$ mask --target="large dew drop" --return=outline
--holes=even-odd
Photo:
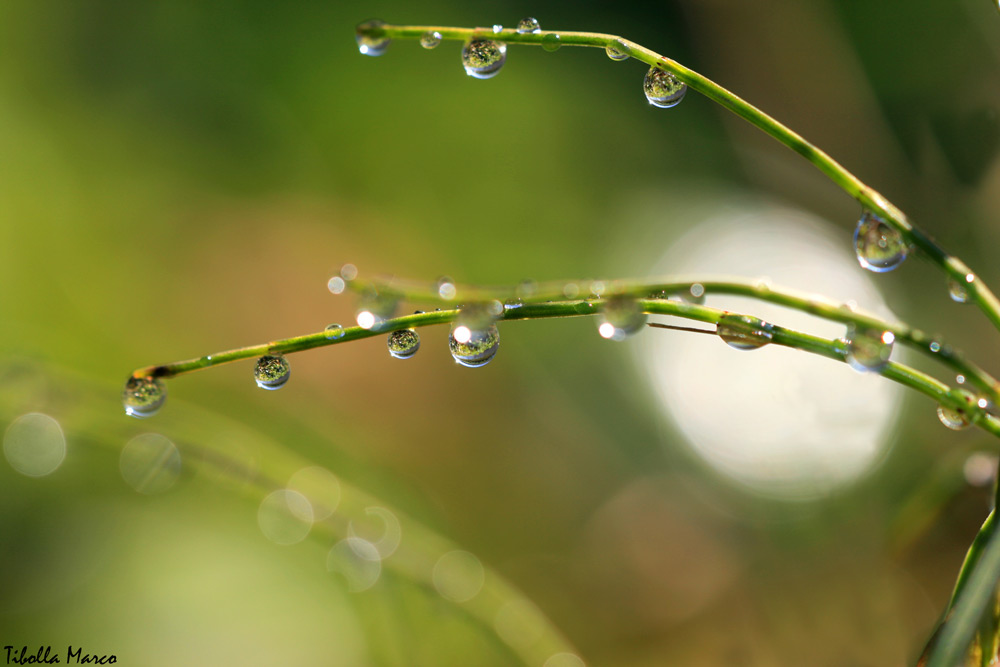
[[[608,299],[602,310],[602,317],[597,329],[602,338],[618,341],[621,341],[642,329],[648,320],[647,316],[633,299],[621,296],[614,296]]]
[[[162,406],[166,400],[167,392],[165,385],[159,379],[151,377],[129,377],[122,392],[122,401],[127,415],[138,418],[146,418],[155,414]]]
[[[877,273],[887,272],[894,269],[901,264],[907,255],[908,247],[899,231],[889,225],[881,218],[869,211],[865,211],[859,221],[854,234],[855,249],[859,263],[864,268]]]
[[[467,75],[480,79],[487,79],[496,75],[505,63],[506,55],[506,44],[494,40],[476,39],[466,43],[462,51],[462,63]]]
[[[389,45],[391,40],[384,35],[374,36],[365,33],[372,31],[379,31],[384,27],[384,22],[377,20],[369,20],[358,25],[356,29],[356,39],[359,51],[362,54],[370,56],[380,56],[385,52]]]
[[[967,286],[976,280],[974,275],[970,273],[966,275],[964,281],[959,281],[949,277],[947,282],[948,286],[949,294],[952,300],[958,303],[968,303],[970,299],[970,295]]]
[[[726,314],[720,320],[717,326],[717,333],[722,340],[735,349],[740,350],[751,350],[760,348],[772,341],[773,333],[773,325],[751,316],[732,314]]]
[[[650,104],[660,108],[670,108],[680,103],[686,93],[687,86],[672,73],[654,66],[650,68],[645,77],[643,87],[646,98]]]
[[[859,329],[852,326],[848,329],[847,338],[847,350],[846,361],[851,367],[860,372],[879,372],[887,366],[893,348],[895,337],[892,332],[875,329]]]
[[[499,332],[496,325],[492,324],[483,329],[473,330],[463,324],[459,324],[452,329],[449,338],[449,349],[456,362],[467,367],[478,367],[483,366],[490,362],[495,356],[499,346]]]
[[[521,34],[528,34],[539,33],[541,30],[539,22],[534,18],[528,17],[520,20],[517,26],[516,31]]]
[[[276,390],[284,386],[290,377],[290,366],[288,361],[281,355],[266,355],[258,358],[254,373],[254,377],[257,384],[260,388],[267,390]]]
[[[407,359],[413,357],[419,349],[420,345],[420,338],[418,333],[412,329],[402,329],[391,332],[388,336],[387,341],[388,350],[391,356],[398,359]]]

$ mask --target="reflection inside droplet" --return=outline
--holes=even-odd
[[[147,433],[132,438],[124,447],[120,456],[120,471],[125,481],[138,492],[146,494],[154,494],[166,491],[175,483],[181,472],[182,462],[180,453],[174,443],[164,436],[156,433]]]
[[[477,595],[483,587],[485,580],[485,571],[479,559],[469,552],[457,550],[446,553],[439,558],[432,571],[432,580],[435,587],[441,596],[451,601],[459,603],[468,601]]]
[[[302,541],[310,532],[314,518],[313,509],[308,499],[300,492],[288,489],[281,489],[272,492],[263,499],[258,510],[258,524],[262,532],[267,539],[279,545],[291,545]]]
[[[40,413],[28,413],[17,418],[6,429],[3,442],[4,453],[9,463],[15,470],[24,475],[34,477],[44,476],[53,473],[63,462],[66,455],[66,440],[59,422],[50,416]]]
[[[356,537],[349,537],[336,543],[328,553],[326,565],[328,571],[338,573],[345,578],[349,592],[360,592],[370,589],[379,579],[381,572],[381,563],[378,552],[373,544],[363,539]]]

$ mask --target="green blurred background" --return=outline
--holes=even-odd
[[[989,0],[930,3],[847,0],[687,0],[633,8],[620,3],[174,2],[5,0],[0,6],[0,428],[31,411],[53,416],[65,432],[68,455],[56,473],[35,479],[0,465],[0,642],[18,647],[79,645],[127,664],[506,665],[550,651],[531,614],[516,615],[520,630],[483,621],[492,612],[439,595],[430,567],[449,549],[475,553],[501,606],[519,589],[588,665],[893,665],[913,662],[944,606],[966,548],[988,510],[989,490],[966,484],[962,466],[970,452],[997,449],[983,434],[945,431],[922,396],[906,397],[885,464],[854,485],[808,502],[777,501],[725,481],[694,457],[663,415],[629,346],[602,342],[587,321],[510,323],[495,362],[474,372],[450,362],[443,328],[425,330],[422,351],[406,364],[389,358],[380,338],[292,355],[293,379],[280,393],[257,390],[247,361],[172,380],[167,407],[145,423],[126,418],[119,403],[120,383],[133,368],[304,333],[353,320],[354,300],[327,292],[326,280],[348,261],[363,273],[493,284],[572,277],[647,275],[661,246],[693,224],[673,198],[758,197],[824,217],[848,248],[858,206],[800,158],[694,92],[672,111],[653,109],[641,96],[642,66],[612,62],[599,50],[510,47],[504,71],[488,82],[464,76],[455,42],[425,52],[414,42],[394,43],[380,59],[358,55],[352,27],[371,16],[395,23],[476,26],[536,16],[544,27],[620,33],[702,72],[796,129],[886,195],[995,286],[1000,204],[1000,16]],[[897,316],[946,336],[988,368],[998,366],[993,334],[980,314],[947,301],[939,271],[915,259],[877,283]],[[340,519],[295,546],[274,545],[258,529],[258,504],[268,490],[308,463],[330,469],[345,485]],[[387,558],[377,583],[362,593],[324,566],[330,547],[372,506],[390,507],[404,522],[398,564]],[[152,431],[175,441],[185,464],[179,481],[164,494],[138,494],[121,479],[118,456],[127,440]],[[349,501],[349,489],[363,489],[372,500]]]

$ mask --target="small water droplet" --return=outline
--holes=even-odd
[[[773,335],[773,325],[751,316],[732,314],[726,314],[721,317],[717,327],[717,333],[722,340],[732,347],[738,350],[750,350],[757,349],[771,342]]]
[[[517,32],[521,34],[531,34],[540,32],[541,30],[539,22],[534,17],[528,17],[520,20],[517,26]]]
[[[341,276],[344,280],[348,282],[352,281],[356,279],[358,274],[358,270],[356,266],[350,263],[342,265],[340,272]]]
[[[446,300],[451,300],[455,298],[457,294],[457,288],[453,280],[447,277],[441,277],[436,281],[437,290],[439,297]]]
[[[408,359],[415,355],[420,346],[420,338],[418,333],[413,329],[402,329],[391,332],[387,339],[387,344],[390,355],[395,358],[400,359]]]
[[[522,299],[518,297],[513,297],[505,300],[503,304],[504,309],[508,310],[520,308],[524,305]]]
[[[930,343],[929,348],[931,352],[936,353],[940,352],[941,348],[941,344],[936,341],[934,341]]]
[[[162,406],[166,400],[167,392],[165,385],[159,379],[151,377],[128,377],[122,393],[122,399],[126,414],[136,418],[146,418],[155,414]]]
[[[280,354],[263,356],[258,359],[254,371],[254,377],[257,384],[260,388],[267,390],[277,390],[286,384],[290,376],[290,365],[286,359]]]
[[[541,45],[544,50],[548,52],[556,52],[561,46],[561,38],[559,34],[551,33],[546,35],[542,38]]]
[[[325,334],[328,339],[338,339],[344,336],[345,332],[342,326],[338,323],[332,323],[325,328]]]
[[[937,415],[942,424],[948,428],[954,430],[961,430],[965,428],[970,424],[964,413],[942,404],[937,406]]]
[[[606,53],[609,58],[614,61],[622,61],[629,58],[628,54],[629,50],[627,46],[620,40],[617,40],[606,46]]]
[[[462,51],[462,63],[467,75],[480,79],[487,79],[496,75],[505,63],[506,55],[506,43],[483,39],[475,39],[466,43]]]
[[[337,295],[341,294],[344,290],[346,286],[345,280],[340,276],[332,276],[328,282],[328,288],[331,293]]]
[[[661,108],[670,108],[680,103],[686,93],[687,86],[672,73],[654,66],[650,68],[645,77],[643,87],[646,98],[651,105]]]
[[[358,25],[356,29],[356,40],[358,47],[360,53],[369,56],[380,56],[385,52],[389,45],[391,40],[387,37],[383,35],[374,36],[366,33],[370,31],[380,31],[385,24],[379,20],[369,20]]]
[[[891,332],[874,329],[859,329],[852,325],[847,332],[847,341],[846,361],[851,367],[860,372],[879,372],[885,368],[888,363],[894,344],[894,336]]]
[[[947,282],[949,294],[952,300],[958,303],[968,303],[970,299],[970,295],[966,285],[972,283],[975,279],[974,274],[968,274],[965,278],[964,282],[949,278]]]
[[[433,49],[440,45],[442,38],[441,33],[436,31],[427,31],[420,37],[420,45],[426,49]]]
[[[865,211],[859,221],[854,234],[854,239],[856,254],[861,267],[879,273],[887,272],[899,266],[907,256],[908,248],[900,232],[889,225],[881,218],[870,211]]]
[[[495,24],[492,26],[492,30],[494,34],[498,34],[502,32],[504,27],[500,24]]]
[[[640,308],[635,300],[622,296],[612,296],[604,305],[598,331],[603,338],[617,341],[621,341],[643,328],[647,320],[647,316]]]
[[[499,346],[499,331],[495,324],[491,325],[484,329],[473,330],[462,324],[454,326],[449,337],[449,348],[453,357],[457,363],[467,367],[478,367],[483,366],[490,362],[496,354]]]

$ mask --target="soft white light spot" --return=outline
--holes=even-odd
[[[439,285],[438,292],[440,298],[448,300],[454,299],[457,294],[457,289],[454,283],[448,282],[444,282]]]
[[[446,553],[439,558],[432,571],[432,580],[435,587],[441,596],[451,601],[458,603],[466,602],[476,596],[483,587],[485,580],[485,571],[479,559],[469,552],[457,550]]]
[[[348,263],[343,265],[340,272],[342,278],[346,281],[351,281],[355,279],[358,274],[358,270],[356,266],[352,264]]]
[[[894,343],[895,337],[893,333],[889,331],[885,331],[882,336],[882,342],[885,344],[890,345]]]
[[[979,408],[984,409],[988,408],[989,404],[989,403],[988,399],[984,398],[980,398],[977,400],[977,404]]]
[[[138,492],[146,494],[155,494],[164,492],[174,485],[180,474],[182,466],[181,456],[175,444],[164,436],[156,433],[149,433],[133,437],[123,448],[120,457],[120,471],[124,480]]]
[[[609,339],[614,339],[616,331],[614,325],[609,322],[604,322],[599,326],[598,330],[599,334],[602,338]]]
[[[258,525],[267,539],[279,545],[291,545],[302,541],[310,532],[314,518],[312,506],[307,498],[299,492],[286,489],[272,491],[262,500],[258,512]]]
[[[341,574],[346,580],[348,591],[353,592],[362,592],[371,588],[379,579],[381,572],[381,562],[379,554],[374,545],[363,539],[356,537],[349,537],[338,542],[333,546],[328,554],[326,564],[328,571]]]
[[[309,501],[313,514],[313,521],[320,521],[326,519],[334,513],[339,503],[341,495],[340,483],[336,476],[326,469],[316,466],[312,466],[301,469],[290,478],[286,489],[299,493]]]
[[[991,485],[996,477],[998,462],[998,456],[982,452],[977,452],[969,456],[964,463],[963,468],[964,476],[968,484],[979,487],[983,487]]]
[[[356,318],[358,326],[364,329],[369,330],[374,326],[376,319],[374,314],[369,311],[362,311],[358,313]]]
[[[45,476],[55,471],[64,461],[66,454],[66,440],[59,422],[50,416],[40,413],[29,413],[19,417],[8,426],[4,435],[3,446],[5,456],[12,467],[21,474],[33,477]]]
[[[975,279],[975,278],[974,274],[970,273],[965,276],[966,283],[973,283]]]
[[[334,276],[329,279],[328,284],[328,288],[331,293],[338,295],[342,293],[346,286],[345,280],[339,276]]]
[[[454,329],[453,334],[454,339],[459,343],[462,344],[468,343],[471,339],[472,335],[470,328],[464,325],[460,325]]]
[[[753,351],[731,351],[717,338],[661,331],[638,339],[637,362],[644,368],[665,409],[693,450],[716,470],[759,493],[780,498],[799,500],[820,497],[866,473],[884,457],[889,435],[899,414],[900,387],[879,377],[855,374],[849,367],[811,354],[772,345]],[[890,321],[896,320],[852,255],[848,230],[832,237],[822,222],[804,213],[786,209],[754,207],[750,205],[707,219],[671,245],[653,270],[652,275],[714,275],[750,277],[767,273],[774,281],[774,287],[819,294],[838,302],[855,299],[862,308]],[[832,339],[842,334],[844,326],[774,305],[739,297],[712,295],[712,306],[757,316],[767,321]]]
[[[349,522],[347,530],[348,537],[362,537],[364,542],[372,544],[376,551],[376,556],[380,559],[388,558],[395,552],[401,541],[402,533],[401,524],[394,513],[384,507],[369,507],[364,511],[367,515],[377,518],[378,522],[372,522],[356,519]]]

